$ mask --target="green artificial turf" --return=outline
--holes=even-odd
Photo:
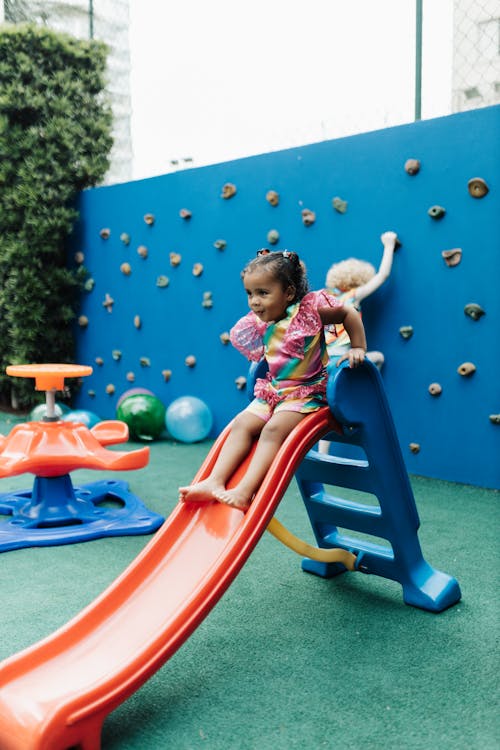
[[[105,720],[102,750],[295,750],[346,747],[373,750],[499,750],[500,734],[496,718],[498,658],[495,646],[498,624],[496,523],[498,519],[498,492],[411,476],[421,523],[419,536],[424,556],[431,565],[459,579],[463,600],[443,613],[433,614],[405,605],[399,583],[351,572],[328,580],[302,572],[299,558],[266,533],[233,584],[199,628],[161,670]],[[0,655],[3,659],[55,630],[97,596],[137,555],[151,536],[133,536],[97,540],[78,544],[18,550],[1,554],[2,619]],[[211,444],[182,445],[164,439],[151,444],[151,461],[145,469],[113,476],[129,481],[132,490],[152,509],[167,516],[176,504],[177,486],[191,481]],[[293,482],[278,510],[277,517],[299,536],[314,541],[302,500]],[[31,487],[32,476],[2,479],[0,490]],[[72,476],[75,485],[105,477],[100,472],[76,471]],[[15,420],[4,416],[0,431],[6,435]]]

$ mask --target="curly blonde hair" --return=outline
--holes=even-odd
[[[326,286],[330,289],[338,289],[341,291],[345,291],[359,287],[370,280],[376,273],[374,266],[368,262],[353,258],[349,258],[332,265],[328,271],[326,277]]]

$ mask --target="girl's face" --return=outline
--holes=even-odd
[[[286,313],[286,309],[293,300],[295,296],[295,289],[291,286],[284,290],[281,281],[276,279],[270,271],[258,269],[244,273],[243,282],[248,298],[248,303],[251,310],[264,322],[268,323],[277,321],[285,317]]]

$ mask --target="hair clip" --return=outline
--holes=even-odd
[[[270,254],[272,252],[267,248],[263,248],[257,251],[257,256],[261,256]]]
[[[297,262],[298,260],[298,254],[293,251],[284,250],[283,252],[282,250],[282,255],[284,259],[289,260],[293,262]]]

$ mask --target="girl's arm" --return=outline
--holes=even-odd
[[[337,367],[343,360],[349,360],[350,367],[355,367],[364,360],[367,346],[365,332],[361,317],[355,308],[349,305],[341,305],[331,308],[319,307],[318,312],[322,321],[323,325],[342,323],[351,341],[351,348],[337,360]]]
[[[381,240],[384,248],[381,262],[377,273],[366,283],[358,287],[355,291],[355,298],[356,302],[360,302],[374,292],[384,283],[391,273],[393,259],[393,255],[397,245],[397,236],[395,232],[391,231],[387,231],[381,235]]]

